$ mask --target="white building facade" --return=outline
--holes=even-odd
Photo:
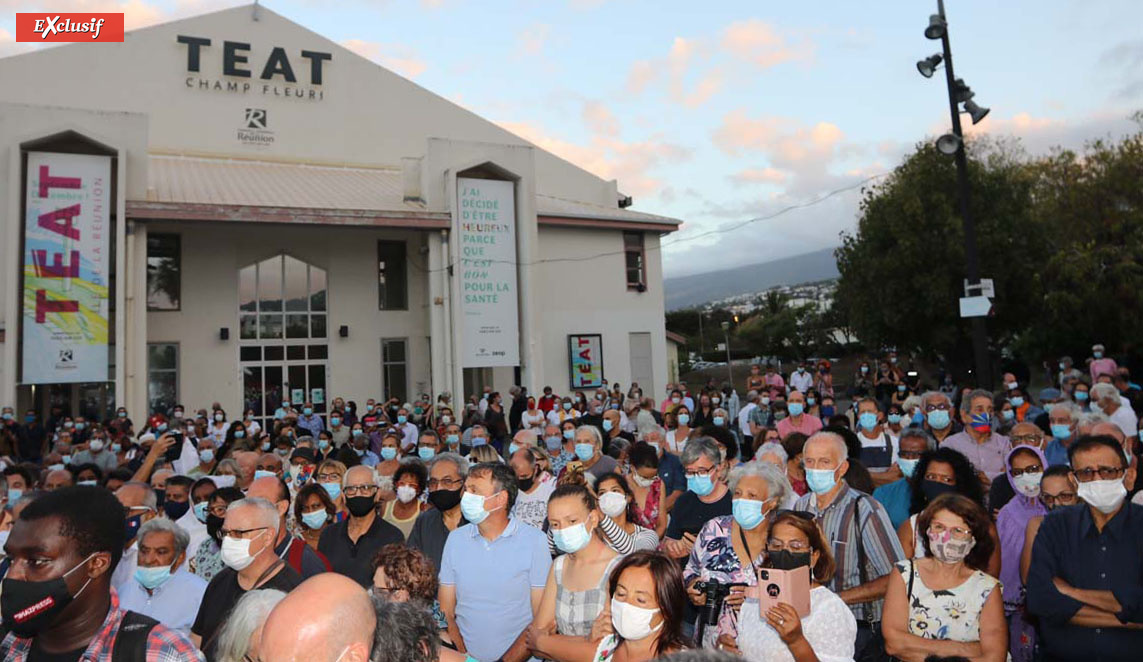
[[[393,396],[405,401],[445,391],[458,395],[522,384],[535,393],[548,384],[561,394],[602,383],[639,383],[645,393],[660,393],[667,380],[660,239],[680,221],[629,210],[616,182],[602,180],[265,8],[240,7],[131,32],[122,44],[73,44],[0,59],[0,188],[4,221],[0,271],[0,403],[46,414],[53,405],[72,415],[105,416],[118,405],[138,414],[219,402],[233,419],[244,408],[269,417],[281,400],[310,401],[323,414],[334,396],[356,401]],[[518,84],[491,73],[490,85]]]

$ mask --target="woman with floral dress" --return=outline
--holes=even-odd
[[[705,648],[714,648],[720,635],[729,635],[732,639],[737,637],[738,610],[744,601],[746,588],[757,584],[757,568],[763,564],[768,538],[767,514],[778,509],[785,498],[785,480],[773,465],[760,462],[751,462],[735,467],[729,474],[728,486],[733,495],[732,515],[712,518],[699,532],[684,571],[684,580],[690,600],[697,608],[705,604],[705,594],[694,587],[696,582],[713,580],[724,584],[739,583],[724,600],[716,627],[705,627],[700,645]]]

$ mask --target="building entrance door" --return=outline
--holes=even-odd
[[[328,352],[326,271],[285,254],[281,254],[241,269],[239,276],[239,314],[240,376],[243,386],[243,406],[264,428],[272,429],[274,412],[286,401],[300,409],[305,402],[312,403],[315,413],[325,419],[328,411]]]

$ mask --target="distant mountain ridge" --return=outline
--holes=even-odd
[[[731,296],[761,291],[778,286],[813,282],[837,278],[839,274],[834,255],[834,247],[804,254],[761,263],[699,274],[665,279],[665,306],[668,311],[699,305]]]

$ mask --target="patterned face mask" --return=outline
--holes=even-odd
[[[928,534],[932,556],[942,563],[951,564],[962,562],[974,547],[976,542],[974,538],[963,540],[954,539],[951,531],[938,532],[930,529]]]

